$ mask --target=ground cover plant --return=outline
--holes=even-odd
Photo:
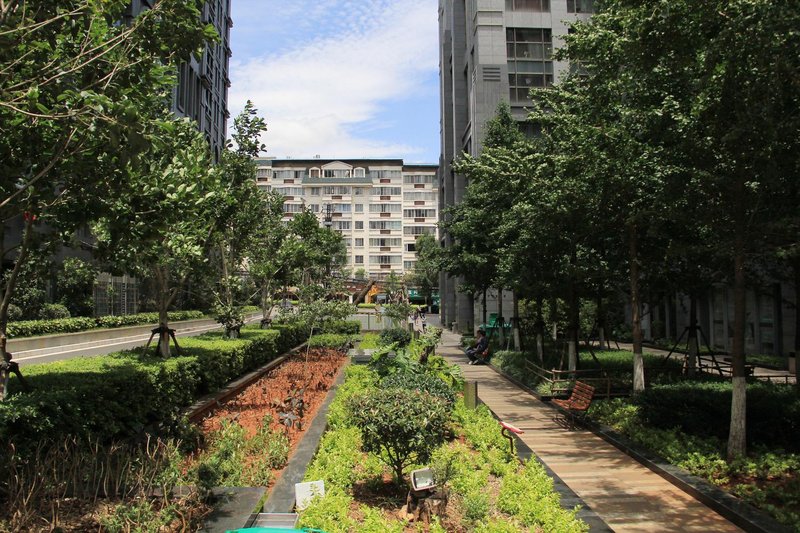
[[[748,420],[750,444],[748,455],[731,462],[726,461],[725,439],[729,417],[731,384],[718,382],[686,383],[656,386],[633,398],[594,401],[588,413],[593,420],[610,426],[637,444],[654,452],[669,462],[726,490],[770,514],[796,531],[800,530],[800,446],[796,438],[800,412],[800,401],[789,387],[760,383],[748,385]]]
[[[522,465],[513,457],[496,421],[484,406],[476,410],[467,409],[453,391],[453,385],[438,376],[439,371],[424,372],[425,365],[412,359],[395,365],[348,366],[344,384],[340,387],[329,412],[329,429],[323,437],[317,454],[307,470],[306,480],[324,480],[326,496],[317,498],[301,513],[301,526],[322,529],[330,533],[345,532],[489,532],[520,531],[577,532],[589,530],[571,511],[561,508],[559,497],[553,490],[552,482],[538,462],[532,461]],[[406,504],[408,488],[404,478],[413,467],[432,466],[440,488],[437,495],[444,503],[430,516],[413,512]],[[412,461],[401,466],[399,477],[391,449],[397,445],[395,437],[403,432],[408,440],[433,433],[434,438],[418,443],[426,449]],[[414,427],[425,405],[434,421],[430,426]],[[445,412],[445,438],[440,437],[439,420]],[[387,410],[392,410],[392,418],[387,421]],[[366,405],[375,401],[374,410]]]
[[[261,330],[256,326],[243,329],[241,339],[223,339],[220,331],[182,340],[183,355],[166,359],[133,351],[26,367],[31,392],[22,393],[12,378],[13,395],[0,405],[0,439],[5,444],[2,450],[0,530],[48,530],[66,521],[81,530],[104,528],[111,531],[148,530],[182,531],[196,529],[192,524],[200,522],[205,511],[201,490],[189,499],[169,497],[170,489],[178,483],[180,455],[159,451],[158,468],[145,464],[157,457],[141,449],[149,435],[184,437],[184,447],[198,434],[178,414],[198,396],[214,390],[247,371],[267,363],[294,346],[309,330],[301,324],[282,324],[278,330]],[[257,450],[266,465],[253,465],[254,473],[244,468],[241,479],[255,479],[286,459],[285,441],[264,413],[258,417],[264,429],[253,431],[251,449]],[[139,464],[141,494],[108,489],[131,485],[122,474],[108,473],[109,464]],[[224,450],[209,461],[208,475],[196,477],[198,487],[206,487],[218,472],[231,464]],[[233,427],[217,436],[212,431],[209,440],[226,443],[229,450],[239,447],[237,432]],[[306,414],[312,412],[314,392],[305,394]],[[26,502],[22,513],[8,498],[21,498]],[[178,450],[175,445],[156,441],[158,450]],[[44,471],[34,465],[51,463],[65,466]],[[79,491],[70,479],[83,480]],[[311,380],[310,387],[317,390],[321,383]],[[166,485],[159,481],[162,476],[170,476]],[[152,498],[155,487],[163,497]],[[48,459],[56,450],[56,459]]]

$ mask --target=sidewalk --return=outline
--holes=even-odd
[[[557,410],[520,389],[486,365],[467,365],[466,357],[459,347],[459,336],[445,330],[437,353],[461,367],[465,379],[478,382],[478,396],[499,418],[524,430],[521,440],[615,532],[643,532],[664,531],[687,532],[733,532],[742,530],[709,508],[588,430],[567,430],[553,420]]]

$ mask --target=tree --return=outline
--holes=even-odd
[[[413,273],[413,282],[418,287],[420,294],[424,296],[426,305],[430,306],[433,292],[438,285],[440,269],[439,258],[439,246],[434,236],[425,234],[418,237],[415,246],[416,260]]]
[[[226,191],[220,182],[218,169],[212,167],[208,143],[191,121],[166,115],[153,123],[148,135],[152,149],[127,166],[128,188],[108,192],[104,199],[109,214],[95,223],[94,232],[98,240],[98,253],[122,269],[137,275],[151,277],[155,285],[156,305],[159,316],[159,353],[165,357],[170,355],[169,342],[168,311],[189,275],[206,264],[212,235],[216,227],[218,205]]]
[[[93,292],[99,270],[91,263],[77,258],[66,258],[63,262],[58,273],[57,282],[57,292],[60,303],[69,309],[71,316],[92,316],[94,312],[94,305]]]
[[[100,2],[89,0],[20,0],[0,4],[0,123],[8,126],[0,137],[0,258],[14,261],[14,267],[4,279],[0,309],[0,350],[3,356],[0,383],[9,366],[9,357],[5,349],[8,306],[13,298],[21,267],[25,265],[37,225],[45,222],[50,230],[40,233],[55,236],[52,230],[67,235],[89,221],[101,203],[93,200],[101,196],[105,187],[120,177],[119,170],[142,150],[141,106],[151,104],[153,95],[171,92],[176,63],[189,57],[213,31],[200,22],[201,0],[158,0],[151,10],[128,24],[120,24],[128,6],[127,0]],[[8,245],[4,228],[9,224],[22,225],[19,243]]]

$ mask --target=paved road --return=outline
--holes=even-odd
[[[22,367],[32,364],[39,364],[79,357],[90,357],[144,346],[150,337],[150,332],[147,333],[110,339],[81,342],[61,346],[14,352],[14,359]],[[219,324],[197,326],[186,329],[176,329],[176,337],[195,336],[210,331],[221,329]],[[251,317],[250,321],[258,320],[260,316]]]

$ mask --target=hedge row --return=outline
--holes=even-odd
[[[278,330],[243,329],[241,338],[233,340],[223,339],[219,332],[181,340],[182,355],[166,359],[143,355],[139,352],[129,351],[89,358],[77,358],[48,364],[27,366],[24,370],[32,392],[16,394],[0,405],[0,442],[14,442],[18,449],[26,450],[38,443],[61,439],[66,436],[89,436],[100,441],[125,440],[148,433],[169,434],[179,429],[178,414],[195,399],[268,362],[300,343],[307,331],[303,326],[284,325]],[[19,392],[19,384],[12,378],[12,391]]]
[[[159,322],[158,313],[142,313],[134,315],[104,316],[95,318],[89,317],[77,317],[47,320],[35,320],[14,322],[8,323],[7,330],[9,338],[27,337],[41,335],[78,332],[99,328],[110,328],[151,324],[155,324]],[[168,313],[169,321],[179,321],[203,318],[204,314],[200,311],[174,311]]]
[[[732,387],[730,382],[685,382],[676,384],[653,385],[635,398],[644,422],[653,427],[665,429],[678,428],[690,435],[727,439],[730,421]],[[779,447],[796,452],[800,451],[800,399],[791,386],[760,382],[748,384],[747,393],[747,431],[749,444],[760,444],[772,447]]]

